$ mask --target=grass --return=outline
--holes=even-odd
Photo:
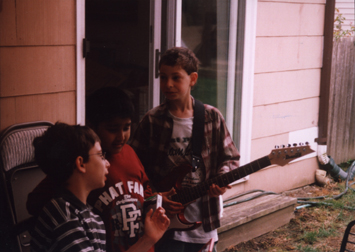
[[[260,252],[269,251],[275,252],[290,251],[319,252],[328,252],[339,251],[344,232],[346,227],[349,222],[355,219],[355,193],[350,187],[346,193],[337,199],[323,200],[311,200],[323,203],[327,203],[327,205],[317,204],[310,207],[302,208],[295,211],[295,217],[288,224],[273,231],[251,240],[247,242],[240,243],[235,246],[224,251],[225,252],[244,251],[251,252],[262,251]],[[345,191],[346,187],[345,181],[333,182],[325,187],[314,185],[307,186],[301,189],[292,191],[287,195],[298,198],[303,197],[315,197],[327,195],[331,197],[339,195]],[[346,168],[353,163],[350,161],[341,167],[346,171]],[[353,180],[349,182],[349,187],[355,181]],[[351,187],[355,188],[355,185]]]
[[[315,231],[311,231],[309,232],[305,232],[301,238],[305,243],[309,244],[313,244],[317,241],[318,233]]]
[[[334,227],[326,228],[325,228],[323,224],[323,228],[322,226],[318,231],[318,236],[321,238],[326,238],[331,236],[335,234],[336,233],[336,229]]]
[[[298,245],[300,246],[297,246],[297,250],[299,251],[306,252],[317,252],[321,251],[319,249],[315,249],[309,246],[308,245],[304,247],[302,245]]]

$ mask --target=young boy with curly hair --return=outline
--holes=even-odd
[[[93,190],[104,186],[106,177],[108,173],[109,164],[105,158],[100,145],[100,141],[98,137],[92,130],[87,127],[81,126],[72,126],[62,123],[57,123],[52,126],[41,136],[36,138],[33,143],[35,150],[35,160],[40,167],[58,186],[56,194],[44,207],[38,218],[34,229],[32,233],[31,248],[32,251],[82,251],[86,250],[97,251],[106,251],[105,227],[101,218],[93,213],[86,204],[89,193]]]
[[[163,54],[159,63],[160,75],[160,88],[166,99],[163,103],[147,112],[139,124],[131,141],[131,145],[140,159],[154,188],[161,191],[161,182],[171,178],[171,174],[175,174],[175,170],[192,163],[192,148],[191,141],[196,100],[191,95],[191,89],[196,85],[198,78],[198,69],[199,61],[190,49],[179,47],[175,47],[168,50]],[[202,164],[196,169],[189,170],[182,180],[181,187],[186,188],[191,188],[204,181],[230,171],[239,166],[239,153],[232,140],[225,123],[223,116],[217,108],[204,104],[203,125],[203,139],[201,145]],[[213,184],[205,195],[193,203],[188,205],[184,212],[186,219],[191,222],[202,221],[202,226],[188,231],[175,231],[169,239],[163,239],[155,251],[199,251],[210,239],[218,240],[217,229],[220,225],[219,213],[222,208],[219,199],[229,186],[223,187]],[[165,198],[163,205],[169,217],[180,212],[184,209],[181,204]]]

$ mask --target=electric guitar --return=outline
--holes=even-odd
[[[283,166],[292,161],[303,156],[314,152],[306,142],[306,145],[288,145],[288,147],[278,148],[273,149],[270,154],[233,170],[229,172],[207,180],[193,187],[185,188],[181,188],[180,184],[185,175],[193,168],[187,164],[183,167],[179,166],[173,170],[177,172],[170,173],[169,177],[165,177],[157,187],[159,191],[168,191],[174,186],[177,193],[171,196],[172,201],[180,202],[185,207],[199,198],[206,195],[211,185],[215,184],[221,187],[225,187],[233,182],[273,164]],[[172,217],[168,230],[190,230],[196,228],[201,225],[201,222],[190,223],[185,219],[183,212]]]

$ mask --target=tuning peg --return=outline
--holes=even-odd
[[[297,143],[293,143],[293,146],[296,147],[297,145]]]
[[[285,145],[281,145],[281,148],[285,148]]]
[[[299,143],[299,146],[303,146],[304,144],[303,143]]]
[[[308,140],[307,142],[305,142],[306,145],[310,145],[309,144]]]
[[[277,145],[275,145],[275,149],[278,149],[280,147]]]
[[[291,147],[291,144],[288,144],[288,147]]]

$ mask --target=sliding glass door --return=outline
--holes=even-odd
[[[226,119],[227,125],[237,145],[239,145],[239,130],[234,131],[234,127],[239,129],[241,94],[240,96],[241,82],[237,83],[236,80],[240,78],[242,73],[241,69],[242,51],[237,49],[244,43],[239,37],[243,35],[238,32],[238,26],[244,25],[243,8],[242,1],[232,0],[180,0],[172,1],[168,0],[163,3],[163,26],[167,29],[162,29],[162,46],[163,50],[173,45],[187,47],[193,51],[201,62],[198,82],[191,94],[203,102],[217,107],[222,113]]]

